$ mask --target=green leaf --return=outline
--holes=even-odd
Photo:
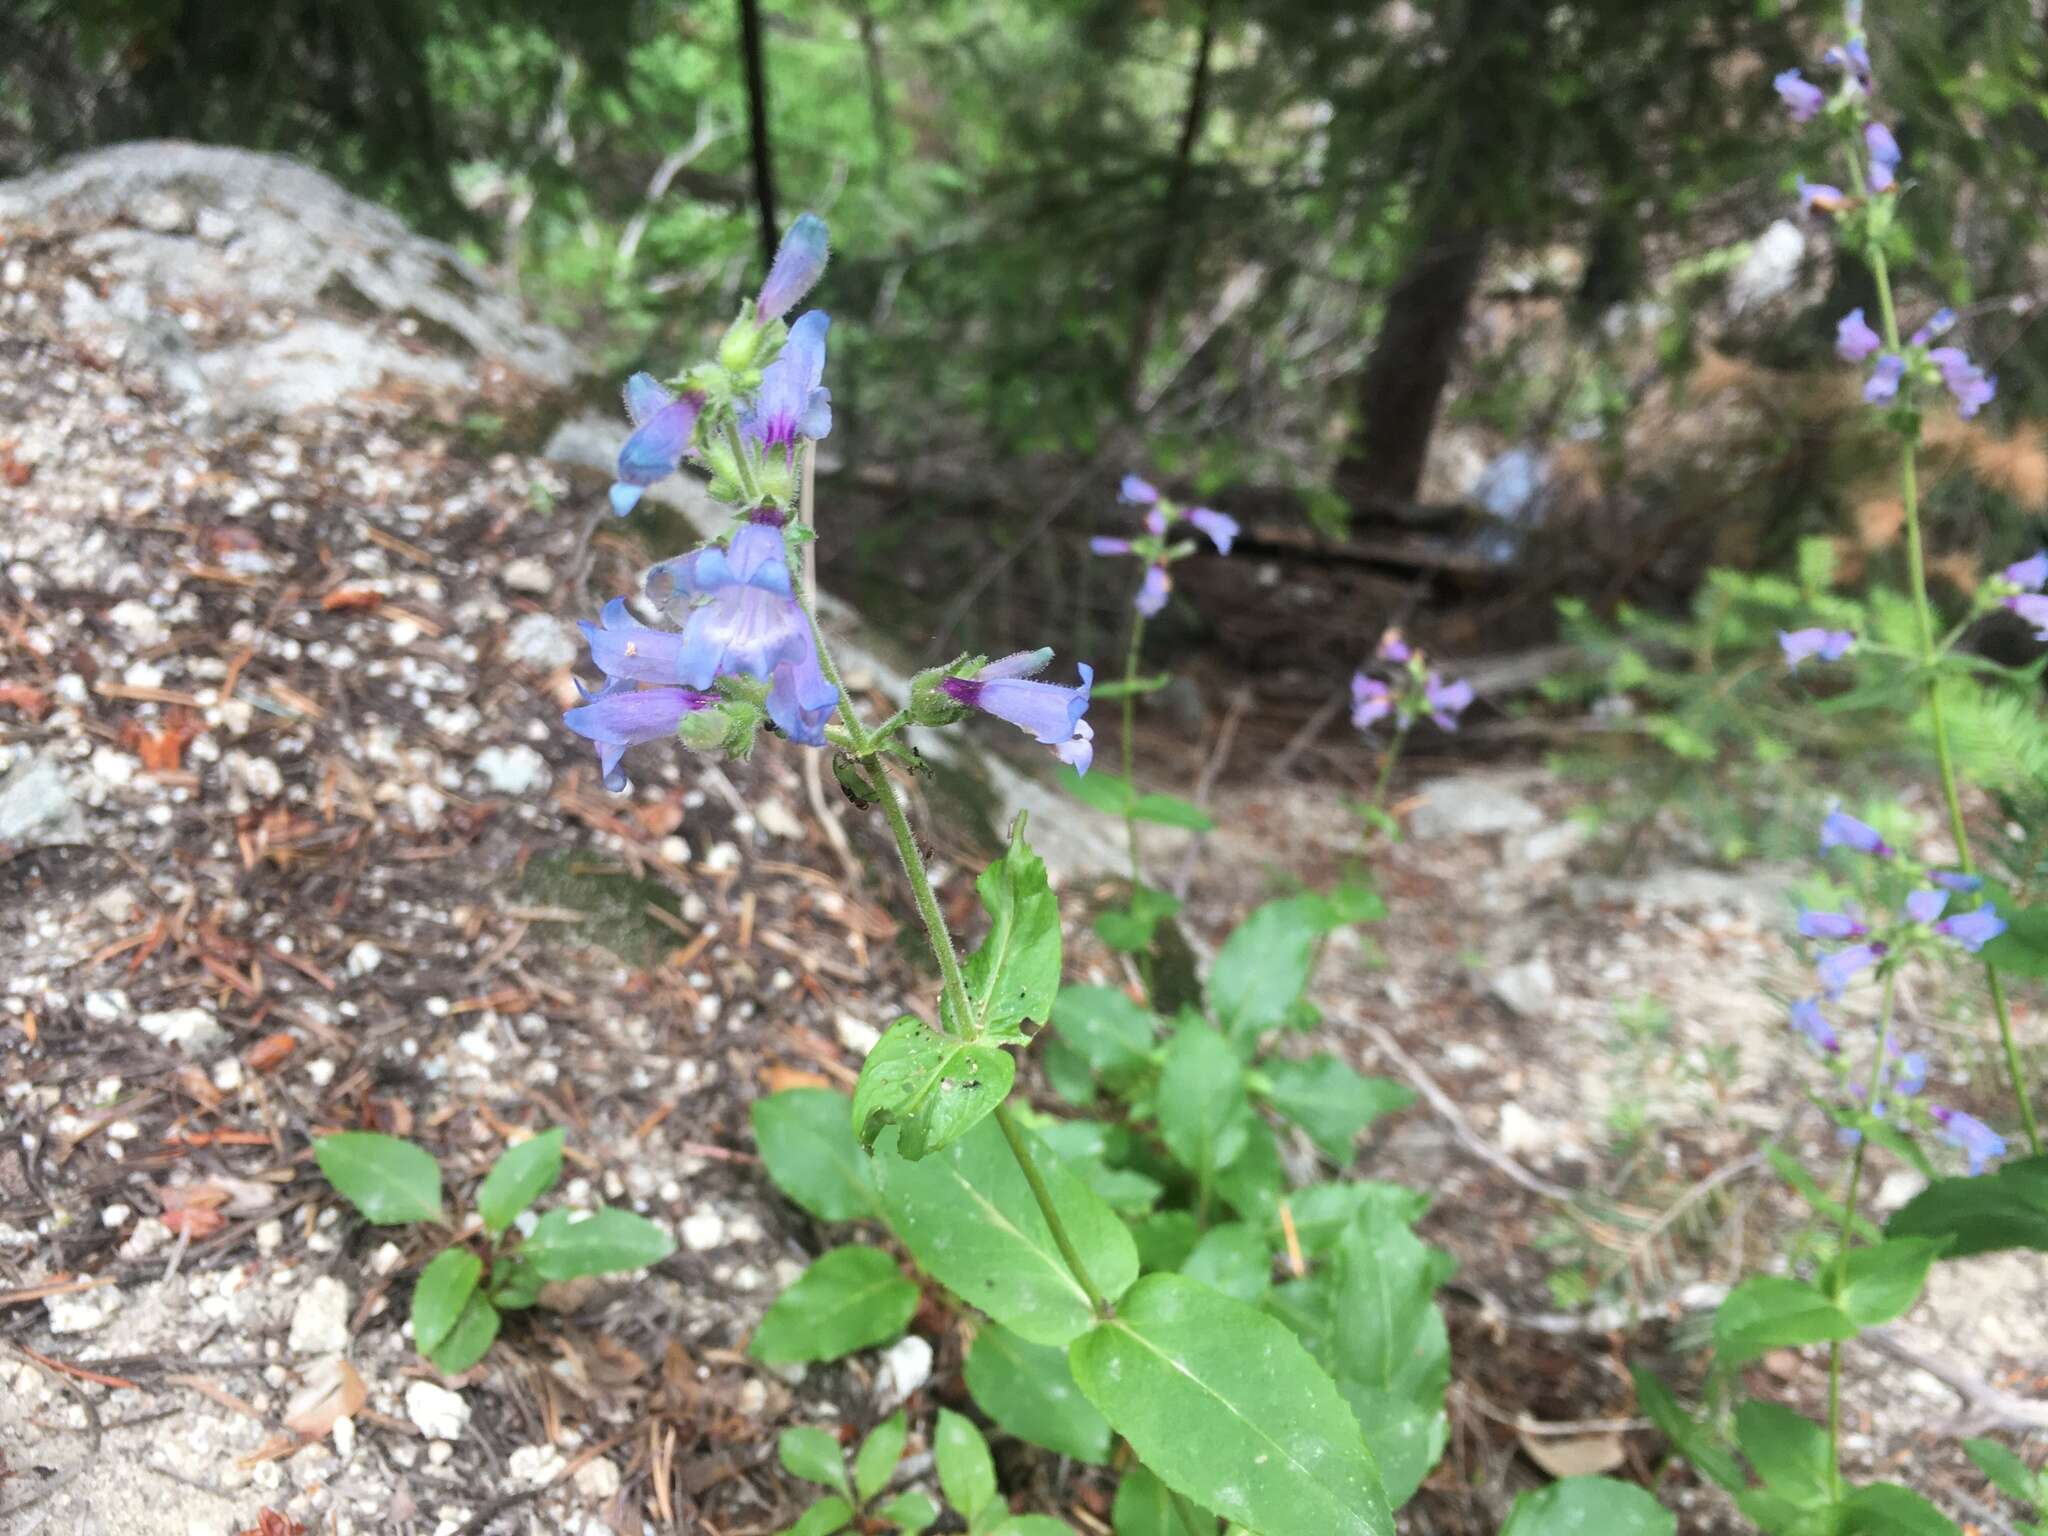
[[[468,1249],[447,1248],[435,1257],[421,1272],[412,1297],[411,1319],[416,1347],[421,1353],[431,1355],[453,1330],[471,1296],[475,1293],[483,1272],[483,1260]]]
[[[1012,1515],[987,1529],[987,1536],[1074,1536],[1072,1528],[1062,1521],[1048,1516],[1033,1514]]]
[[[1571,1477],[1519,1495],[1499,1536],[1629,1536],[1676,1536],[1676,1518],[1641,1487],[1600,1477]]]
[[[1104,1464],[1109,1459],[1111,1432],[1107,1423],[1079,1391],[1063,1350],[1029,1341],[996,1323],[978,1332],[965,1361],[965,1382],[976,1404],[1008,1434],[1087,1464]]]
[[[1024,842],[1021,813],[1006,854],[982,872],[976,887],[992,922],[988,936],[962,966],[973,1016],[955,1031],[969,1040],[1015,1041],[1024,1039],[1023,1022],[1045,1020],[1052,1007],[1062,965],[1059,911],[1042,859]]]
[[[1330,908],[1319,896],[1305,895],[1268,902],[1253,911],[1220,948],[1208,981],[1209,1011],[1217,1024],[1233,1041],[1245,1042],[1282,1023],[1307,984],[1319,941],[1334,925]]]
[[[856,1087],[852,1111],[855,1134],[863,1145],[872,1149],[885,1126],[899,1126],[898,1154],[913,1161],[950,1146],[975,1127],[1005,1101],[1014,1080],[1015,1062],[1008,1052],[994,1045],[976,1045],[940,1034],[913,1016],[905,1016],[890,1027],[869,1053]]]
[[[930,1496],[919,1490],[909,1490],[899,1494],[874,1512],[881,1519],[909,1533],[921,1533],[939,1520],[941,1513],[940,1507]]]
[[[1139,821],[1175,827],[1202,833],[1213,830],[1216,822],[1204,809],[1190,801],[1165,793],[1146,793],[1138,796],[1132,804],[1131,816]]]
[[[1077,1383],[1148,1467],[1174,1490],[1266,1536],[1391,1536],[1393,1522],[1372,1457],[1343,1397],[1286,1326],[1265,1313],[1177,1274],[1154,1274],[1139,1281],[1120,1304],[1118,1313],[1075,1341],[1069,1355]]]
[[[850,1499],[853,1494],[847,1476],[840,1442],[832,1433],[814,1426],[794,1426],[783,1431],[778,1440],[778,1459],[785,1470],[802,1480],[837,1490]]]
[[[545,1283],[542,1277],[530,1263],[515,1254],[499,1258],[492,1266],[488,1290],[490,1299],[500,1310],[521,1310],[534,1305]]]
[[[1164,673],[1127,679],[1119,679],[1093,684],[1090,695],[1092,701],[1112,701],[1128,696],[1140,696],[1159,691],[1168,686],[1171,680],[1170,675]]]
[[[507,1149],[494,1164],[477,1192],[477,1207],[486,1231],[494,1237],[502,1234],[533,1201],[554,1186],[561,1173],[565,1132],[555,1127]]]
[[[1979,954],[1985,961],[2002,971],[2034,978],[2048,978],[2048,907],[2019,906],[2007,891],[1992,885],[1985,893],[2007,925],[2004,931],[1984,945]]]
[[[390,1225],[440,1220],[442,1214],[440,1173],[432,1157],[423,1148],[399,1138],[372,1132],[346,1132],[315,1139],[314,1148],[317,1164],[330,1183],[371,1224]]]
[[[852,1132],[851,1101],[844,1093],[822,1088],[797,1088],[754,1100],[749,1110],[758,1150],[770,1178],[782,1192],[807,1212],[826,1222],[879,1217],[880,1205],[874,1190],[868,1160]]]
[[[1269,1060],[1261,1067],[1269,1086],[1264,1096],[1277,1112],[1303,1129],[1323,1153],[1342,1168],[1354,1161],[1356,1137],[1379,1116],[1415,1103],[1415,1094],[1404,1085],[1385,1078],[1363,1076],[1331,1054],[1319,1053],[1305,1061]]]
[[[1179,911],[1182,903],[1169,894],[1140,884],[1132,887],[1128,909],[1109,909],[1099,913],[1094,923],[1094,930],[1107,946],[1120,952],[1139,953],[1150,948],[1159,924]]]
[[[1733,1289],[1717,1309],[1713,1326],[1714,1349],[1723,1363],[1734,1366],[1773,1349],[1853,1338],[1859,1330],[1853,1319],[1811,1285],[1783,1276],[1753,1276]]]
[[[1178,1270],[1192,1252],[1201,1235],[1201,1227],[1192,1211],[1168,1210],[1154,1213],[1134,1224],[1131,1229],[1143,1271]]]
[[[861,1349],[886,1343],[900,1336],[918,1307],[919,1288],[902,1274],[893,1259],[880,1249],[849,1244],[823,1253],[767,1310],[748,1349],[752,1357],[772,1365],[834,1360]]]
[[[1241,1302],[1257,1303],[1271,1286],[1272,1251],[1257,1229],[1246,1222],[1235,1222],[1215,1226],[1205,1233],[1179,1268],[1181,1273]]]
[[[1748,1485],[1739,1461],[1711,1435],[1707,1428],[1688,1414],[1661,1380],[1639,1366],[1632,1371],[1639,1404],[1648,1417],[1695,1469],[1726,1492],[1738,1493]]]
[[[1317,1257],[1334,1249],[1346,1228],[1368,1207],[1405,1226],[1417,1222],[1429,1207],[1429,1196],[1405,1186],[1377,1180],[1359,1180],[1302,1187],[1286,1197],[1298,1242],[1305,1256]],[[1276,1244],[1285,1242],[1285,1231],[1276,1214],[1268,1226],[1268,1235]]]
[[[873,1429],[864,1441],[855,1459],[854,1478],[857,1497],[863,1503],[874,1498],[889,1481],[903,1452],[908,1432],[907,1417],[899,1410]]]
[[[2048,1155],[2010,1162],[1980,1176],[1937,1180],[1901,1208],[1885,1226],[1890,1237],[1912,1236],[1951,1239],[1944,1255],[1950,1259],[2016,1248],[2048,1251]]]
[[[1863,1486],[1850,1493],[1840,1505],[1842,1518],[1838,1536],[1959,1536],[1958,1527],[1924,1497],[1900,1485],[1880,1482]]]
[[[892,1227],[922,1268],[959,1297],[1032,1342],[1061,1346],[1089,1327],[1093,1315],[1086,1296],[1069,1271],[1016,1160],[997,1125],[986,1122],[943,1151],[915,1163],[899,1156],[891,1134],[876,1143],[876,1181]],[[1095,1284],[1113,1301],[1136,1278],[1139,1262],[1130,1234],[1115,1213],[1027,1132],[1018,1132],[1040,1166],[1051,1200]]]
[[[1093,1073],[1086,1058],[1064,1039],[1055,1036],[1043,1047],[1043,1064],[1049,1084],[1061,1099],[1078,1108],[1086,1108],[1093,1104],[1098,1094]]]
[[[1945,1240],[1929,1238],[1893,1238],[1871,1247],[1851,1249],[1842,1263],[1839,1282],[1833,1265],[1828,1271],[1829,1295],[1860,1329],[1877,1326],[1903,1316],[1918,1299],[1932,1265],[1945,1246]]]
[[[675,1251],[674,1239],[663,1227],[637,1214],[614,1208],[601,1208],[589,1214],[558,1209],[545,1213],[518,1251],[546,1281],[560,1281],[582,1276],[630,1271],[657,1264]]]
[[[1068,986],[1060,990],[1050,1018],[1059,1038],[1080,1054],[1096,1074],[1110,1074],[1141,1067],[1148,1059],[1155,1040],[1155,1016],[1119,989],[1102,986]]]
[[[1191,1536],[1186,1526],[1179,1518],[1171,1491],[1146,1467],[1133,1464],[1120,1482],[1112,1509],[1112,1520],[1115,1536]],[[1216,1516],[1197,1509],[1197,1536],[1214,1536]]]
[[[1225,1203],[1241,1218],[1265,1228],[1276,1222],[1279,1202],[1286,1183],[1274,1131],[1248,1103],[1239,1112],[1238,1125],[1243,1137],[1243,1148],[1215,1179],[1215,1189]]]
[[[1764,1154],[1771,1165],[1818,1215],[1831,1222],[1839,1229],[1843,1215],[1841,1204],[1827,1195],[1801,1163],[1797,1159],[1774,1143],[1764,1147]],[[1857,1235],[1872,1243],[1882,1236],[1877,1226],[1859,1212],[1854,1216],[1854,1229]]]
[[[1769,1491],[1801,1508],[1812,1508],[1832,1502],[1834,1461],[1825,1428],[1776,1403],[1748,1399],[1738,1407],[1735,1417],[1735,1441]]]
[[[994,1466],[986,1441],[972,1423],[963,1416],[942,1408],[938,1412],[934,1443],[934,1456],[941,1488],[948,1503],[973,1527],[980,1516],[998,1496]]]
[[[2038,1508],[2042,1503],[2044,1489],[2026,1463],[2005,1446],[1982,1438],[1971,1438],[1963,1441],[1963,1448],[1979,1469],[1996,1488],[2017,1503]]]
[[[1078,774],[1070,767],[1062,767],[1056,774],[1057,781],[1066,792],[1098,811],[1121,818],[1134,799],[1130,783],[1117,774],[1098,768],[1084,776]]]
[[[835,1496],[822,1499],[811,1505],[795,1524],[787,1529],[781,1536],[831,1536],[852,1524],[854,1510],[845,1499]]]
[[[1351,1408],[1379,1468],[1389,1504],[1398,1509],[1409,1500],[1440,1459],[1449,1442],[1449,1421],[1440,1398],[1434,1404],[1420,1403],[1401,1395],[1340,1377],[1338,1387]]]
[[[1449,1258],[1418,1239],[1407,1225],[1383,1211],[1362,1211],[1338,1242],[1334,1374],[1341,1380],[1352,1380],[1428,1406],[1440,1405],[1449,1375],[1449,1340],[1433,1294],[1449,1273]]]
[[[1247,1102],[1244,1066],[1220,1034],[1200,1024],[1183,1026],[1166,1045],[1160,1082],[1158,1109],[1161,1135],[1171,1153],[1207,1187],[1217,1171],[1231,1163],[1244,1149],[1250,1136],[1243,1115]]]
[[[497,1336],[502,1322],[500,1313],[484,1295],[472,1293],[454,1326],[435,1349],[427,1353],[427,1357],[444,1375],[458,1375],[474,1367],[485,1355]]]

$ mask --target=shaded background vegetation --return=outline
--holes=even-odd
[[[1871,534],[1853,401],[1812,389],[1841,309],[1870,299],[1862,273],[1807,242],[1801,283],[1745,317],[1729,296],[1762,233],[1790,215],[1792,169],[1823,154],[1783,120],[1768,81],[1783,62],[1816,59],[1839,13],[1750,0],[730,0],[567,7],[540,0],[16,0],[0,19],[0,169],[19,171],[97,142],[169,134],[300,154],[466,248],[617,369],[689,355],[752,283],[770,227],[803,206],[830,217],[840,253],[830,289],[850,540],[838,555],[885,595],[956,586],[961,563],[1036,548],[1035,608],[1071,587],[1073,537],[1105,524],[1111,471],[1139,466],[1240,512],[1273,556],[1353,570],[1319,605],[1354,615],[1332,657],[1400,607],[1472,607],[1463,643],[1541,630],[1561,590],[1596,601],[1682,593],[1711,559],[1778,563],[1805,533]],[[2045,180],[2043,23],[2028,0],[1968,0],[1955,5],[1873,4],[1869,20],[1887,102],[1916,181],[1895,255],[1911,304],[1964,308],[1974,352],[1997,359],[1997,441],[2031,415],[2048,356],[2033,325]],[[2002,460],[1934,494],[1939,539],[1972,546],[2020,540],[2031,483]],[[1118,601],[1107,575],[1062,618],[1107,625]],[[1271,643],[1275,626],[1252,623],[1236,637],[1239,662]]]

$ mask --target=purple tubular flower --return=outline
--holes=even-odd
[[[1004,659],[973,678],[943,678],[938,688],[960,704],[989,713],[1030,734],[1042,744],[1054,747],[1061,759],[1084,775],[1092,759],[1092,730],[1084,719],[1094,674],[1091,665],[1079,663],[1080,686],[1070,687],[1028,679],[1019,672],[1039,670],[1050,657],[1046,652],[1031,652]],[[992,669],[1003,669],[992,677]]]
[[[1880,335],[1866,322],[1864,310],[1859,306],[1838,320],[1836,348],[1838,356],[1848,363],[1860,363],[1882,346]]]
[[[743,430],[766,446],[792,447],[798,437],[816,441],[829,435],[831,425],[830,390],[820,387],[826,360],[826,339],[831,319],[822,310],[810,310],[793,324],[780,355],[765,369],[753,408],[742,419]]]
[[[1864,937],[1869,931],[1866,925],[1843,913],[1801,911],[1796,928],[1800,935],[1810,939],[1843,940]]]
[[[1794,1028],[1818,1049],[1829,1054],[1839,1053],[1840,1045],[1836,1033],[1822,1014],[1819,998],[1804,998],[1793,1003],[1790,1010],[1790,1021]]]
[[[1931,872],[1928,877],[1931,882],[1949,891],[1962,894],[1974,893],[1982,888],[1984,881],[1982,876],[1950,871]]]
[[[1140,589],[1134,601],[1137,611],[1146,618],[1154,617],[1165,607],[1171,587],[1171,579],[1166,566],[1162,563],[1154,563],[1148,567]]]
[[[1924,1055],[1918,1052],[1908,1052],[1900,1055],[1897,1075],[1892,1084],[1892,1091],[1902,1097],[1913,1097],[1924,1089],[1927,1077],[1927,1064]]]
[[[1143,525],[1149,533],[1156,537],[1162,537],[1166,534],[1170,521],[1168,511],[1164,506],[1156,504],[1147,510],[1143,517]]]
[[[1473,702],[1474,692],[1469,682],[1461,679],[1448,683],[1442,682],[1436,673],[1431,673],[1425,682],[1425,702],[1438,729],[1454,733],[1458,728],[1460,715]]]
[[[718,695],[674,686],[638,689],[622,678],[613,678],[595,695],[577,684],[586,702],[565,712],[563,717],[566,727],[596,744],[605,787],[616,793],[628,786],[619,762],[628,746],[672,737],[685,715],[720,703]]]
[[[1825,102],[1825,93],[1817,86],[1805,80],[1798,69],[1787,69],[1776,76],[1773,82],[1774,88],[1787,108],[1792,121],[1798,123],[1808,122],[1820,112]]]
[[[1399,628],[1391,627],[1384,631],[1378,646],[1377,654],[1380,659],[1395,664],[1405,664],[1414,654]]]
[[[1893,852],[1872,826],[1840,811],[1831,811],[1825,818],[1821,827],[1819,845],[1822,851],[1845,846],[1855,852],[1890,858]]]
[[[1848,75],[1863,89],[1868,90],[1872,82],[1872,70],[1865,40],[1857,35],[1844,44],[1830,47],[1823,56],[1825,62]]]
[[[1971,1176],[1979,1175],[1990,1160],[2003,1156],[2006,1150],[2005,1140],[1979,1120],[1965,1112],[1931,1104],[1928,1111],[1942,1127],[1947,1142],[1963,1151],[1968,1163],[1968,1170]]]
[[[801,653],[795,660],[782,660],[773,669],[765,705],[769,719],[791,742],[814,747],[825,746],[824,726],[838,704],[838,693],[823,677],[812,639],[806,632]]]
[[[1869,156],[1868,184],[1872,193],[1881,193],[1892,189],[1896,183],[1896,171],[1901,159],[1900,149],[1892,132],[1885,124],[1873,121],[1865,125],[1864,137]]]
[[[1830,998],[1838,998],[1858,972],[1883,957],[1884,946],[1876,944],[1863,944],[1850,947],[1825,956],[1817,965],[1817,973],[1825,994]]]
[[[1806,182],[1803,177],[1796,182],[1802,212],[1809,214],[1832,215],[1848,208],[1851,201],[1841,188],[1828,184]]]
[[[636,428],[619,450],[615,482],[608,493],[615,515],[625,516],[634,508],[647,487],[676,472],[690,442],[702,403],[700,395],[675,396],[647,372],[633,374],[624,388],[625,409]]]
[[[1216,547],[1219,554],[1228,555],[1241,529],[1238,522],[1226,514],[1206,508],[1195,508],[1186,514],[1188,520],[1209,537]]]
[[[1354,727],[1364,731],[1386,717],[1392,710],[1391,688],[1386,683],[1360,672],[1355,674],[1351,682],[1351,692],[1353,703],[1351,718]]]
[[[1996,380],[1972,362],[1961,348],[1942,347],[1930,350],[1928,357],[1940,371],[1945,385],[1956,402],[1958,414],[1966,419],[1974,417],[1996,394]]]
[[[727,551],[711,547],[699,552],[689,573],[695,589],[711,599],[690,613],[677,662],[678,680],[693,688],[708,688],[717,676],[737,673],[767,680],[781,662],[800,662],[810,645],[809,625],[793,597],[782,530],[777,523],[749,522],[735,534]]]
[[[1976,953],[1988,942],[2003,933],[2007,926],[1992,904],[1986,903],[1971,912],[1957,914],[1934,924],[1934,932],[1952,940],[1969,952]]]
[[[2048,582],[2048,550],[2043,550],[2025,560],[2009,565],[2002,574],[2005,580],[2026,591],[2037,592]]]
[[[2005,598],[2004,605],[2035,627],[2035,639],[2048,642],[2048,596],[2031,593],[2025,593]]]
[[[1131,554],[1132,546],[1131,540],[1107,536],[1095,536],[1090,539],[1090,549],[1093,554],[1100,556],[1110,556]]]
[[[1872,404],[1884,404],[1896,398],[1905,367],[1905,359],[1898,353],[1885,353],[1879,357],[1871,375],[1866,382],[1863,393],[1866,402]]]
[[[1850,631],[1832,631],[1817,627],[1809,627],[1794,631],[1779,631],[1778,638],[1789,668],[1796,670],[1804,660],[1815,657],[1828,662],[1838,661],[1853,648],[1856,636]]]
[[[1935,890],[1917,890],[1909,894],[1904,903],[1904,915],[1909,922],[1925,925],[1932,924],[1941,916],[1949,899],[1949,892],[1935,888]]]
[[[1914,346],[1924,346],[1953,327],[1956,319],[1955,310],[1945,307],[1939,310],[1909,336],[1909,343]]]
[[[1160,494],[1153,485],[1134,474],[1125,474],[1120,484],[1120,498],[1127,503],[1148,505],[1158,502]]]
[[[678,678],[678,665],[683,637],[671,631],[653,629],[632,619],[624,598],[614,598],[603,607],[600,624],[579,620],[579,626],[590,646],[593,661],[608,679],[660,684],[674,683]]]
[[[830,256],[827,224],[813,213],[805,212],[794,221],[781,242],[756,302],[756,314],[763,320],[777,319],[793,307],[821,278]]]

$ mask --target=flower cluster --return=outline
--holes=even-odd
[[[746,755],[763,721],[792,742],[819,748],[841,697],[820,654],[817,630],[797,588],[795,544],[810,532],[796,524],[798,454],[832,430],[831,393],[823,386],[830,318],[816,309],[785,325],[782,318],[821,278],[829,255],[826,226],[808,213],[791,225],[756,300],[745,304],[720,344],[717,359],[666,383],[639,372],[625,385],[625,406],[634,429],[620,450],[610,506],[621,517],[631,512],[648,489],[692,460],[710,472],[712,496],[734,504],[739,519],[729,533],[649,569],[644,596],[672,628],[639,623],[622,597],[606,604],[598,622],[581,624],[604,684],[564,714],[567,727],[596,744],[605,784],[616,792],[627,787],[620,761],[627,747],[679,735],[691,747]],[[1024,679],[1051,659],[1048,651],[1007,659],[947,681],[953,704],[978,708],[1030,731],[1084,771],[1092,748],[1085,720],[1090,669],[1077,690]],[[886,731],[856,744],[870,749]]]
[[[1868,919],[1854,907],[1843,911],[1801,910],[1796,927],[1802,937],[1829,945],[1816,964],[1819,993],[1793,1002],[1789,1022],[1798,1033],[1839,1068],[1842,1039],[1823,1009],[1840,1003],[1852,980],[1874,966],[1881,975],[1915,954],[1946,946],[1974,954],[2007,926],[1988,900],[1967,911],[1949,912],[1952,900],[1982,891],[1981,877],[1954,871],[1925,871],[1901,857],[1870,824],[1836,809],[1823,820],[1819,840],[1822,851],[1843,850],[1883,864],[1881,875],[1904,880],[1907,890],[1894,916]],[[1869,1084],[1854,1084],[1849,1092],[1872,1116],[1885,1117],[1891,1101],[1914,1098],[1926,1084],[1927,1064],[1918,1052],[1901,1052],[1887,1033],[1877,1046],[1880,1054]],[[1932,1104],[1926,1112],[1950,1142],[1965,1151],[1973,1173],[2003,1151],[2003,1142],[1985,1126],[1964,1113]],[[1841,1135],[1851,1145],[1860,1134],[1850,1126]]]
[[[1848,654],[1856,645],[1856,636],[1850,631],[1808,627],[1793,631],[1778,631],[1778,639],[1789,668],[1796,670],[1803,661],[1813,658],[1826,662],[1838,661]]]
[[[1352,677],[1352,724],[1362,732],[1391,717],[1397,732],[1405,733],[1419,716],[1427,715],[1442,731],[1457,731],[1462,713],[1475,699],[1470,683],[1462,679],[1446,682],[1437,671],[1429,667],[1423,651],[1407,644],[1399,629],[1389,629],[1383,634],[1373,661],[1391,671],[1391,680],[1382,680],[1363,668]]]
[[[1196,550],[1193,540],[1172,541],[1169,535],[1177,523],[1186,522],[1209,537],[1219,554],[1228,555],[1241,529],[1235,518],[1206,507],[1185,508],[1163,496],[1152,484],[1135,475],[1124,476],[1119,493],[1124,503],[1144,507],[1144,534],[1134,538],[1096,536],[1089,541],[1092,553],[1105,556],[1134,555],[1145,562],[1145,574],[1133,605],[1147,619],[1163,610],[1171,590],[1170,565]]]

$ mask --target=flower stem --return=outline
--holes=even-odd
[[[1932,741],[1959,867],[1967,875],[1975,868],[1945,716],[1931,603],[1928,596],[1924,544],[1919,513],[1916,423],[1911,433],[1902,435],[1900,457],[1901,495],[1910,581]],[[2041,1154],[2042,1144],[2001,979],[1993,963],[1985,961],[1984,972],[2006,1070],[2031,1153]],[[1873,245],[1867,255],[1877,291],[1885,343],[1894,352],[1899,351],[1899,330],[1886,257],[1880,246]],[[1853,180],[1862,191],[1862,169],[1852,147],[1850,158]]]
[[[1854,1222],[1868,1143],[1867,1137],[1859,1137],[1852,1155],[1850,1173],[1842,1205],[1842,1218],[1833,1265],[1838,1285],[1845,1273],[1847,1257],[1854,1238]],[[1841,1341],[1832,1341],[1829,1348],[1828,1429],[1830,1453],[1830,1474],[1836,1500],[1844,1494],[1839,1455],[1841,1419]],[[1885,971],[1879,1021],[1871,1069],[1863,1101],[1866,1107],[1874,1109],[1881,1082],[1892,1020],[1896,981],[1896,971]]]
[[[1376,812],[1382,811],[1394,768],[1399,758],[1406,739],[1406,732],[1397,730],[1391,743],[1384,754],[1381,767],[1374,786],[1368,806],[1369,810]]]
[[[759,486],[754,475],[748,450],[736,418],[728,413],[724,426],[724,434],[731,452],[742,492],[749,508],[756,506],[762,501]]]
[[[1098,1316],[1109,1316],[1109,1304],[1095,1285],[1058,1212],[1034,1158],[1008,1107],[1006,1103],[995,1110],[995,1119],[1020,1167],[1065,1262]]]
[[[1127,651],[1123,683],[1121,746],[1122,773],[1126,788],[1125,819],[1131,869],[1132,898],[1135,906],[1137,889],[1142,882],[1138,821],[1134,812],[1136,793],[1134,775],[1134,750],[1135,688],[1145,625],[1144,613],[1135,613],[1133,619]]]

